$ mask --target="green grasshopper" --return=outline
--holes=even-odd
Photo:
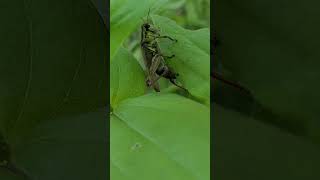
[[[140,44],[147,72],[146,83],[148,87],[153,87],[154,91],[160,92],[160,89],[158,81],[161,77],[168,79],[171,83],[180,88],[188,92],[185,88],[177,84],[175,81],[179,75],[179,74],[175,72],[172,68],[167,65],[165,59],[172,59],[175,55],[168,56],[162,55],[157,39],[164,38],[168,39],[172,41],[177,42],[177,40],[172,38],[168,36],[161,36],[158,29],[153,26],[149,20],[150,8],[147,17],[147,21],[142,24],[141,29],[141,39]]]

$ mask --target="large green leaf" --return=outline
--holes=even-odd
[[[209,179],[209,109],[202,105],[182,97],[171,94],[154,94],[132,98],[142,94],[145,86],[143,73],[137,62],[125,49],[121,48],[111,65],[111,92],[115,98],[110,101],[114,104],[113,114],[111,117],[111,180],[124,179]],[[138,130],[132,129],[134,125],[127,125],[127,120],[135,120],[138,126],[142,126],[142,130]],[[178,140],[181,144],[176,147],[171,136],[178,135]],[[148,129],[148,126],[157,126],[157,124],[161,125],[157,131]],[[160,139],[150,140],[150,137],[160,137]],[[192,129],[195,126],[199,126],[199,131]],[[200,137],[192,137],[200,132]],[[182,124],[180,128],[176,128],[177,124]],[[160,110],[155,113],[154,108]],[[140,134],[145,130],[147,134]],[[148,164],[148,169],[146,170],[145,164]],[[181,116],[182,113],[188,113],[184,116]],[[160,147],[154,143],[159,143]],[[137,110],[136,105],[140,106]],[[162,168],[162,172],[158,171]]]
[[[177,179],[196,180],[204,180],[209,179],[210,171],[210,127],[209,108],[196,102],[174,94],[161,93],[159,94],[151,94],[129,99],[123,102],[115,109],[111,118],[111,174],[112,180],[122,179],[123,176],[129,179],[138,179],[142,180],[147,179],[159,180],[166,179],[179,180]]]
[[[166,55],[170,55],[174,54],[175,58],[167,60],[169,64],[179,73],[178,81],[180,81],[191,93],[193,95],[203,99],[209,102],[210,90],[210,36],[209,29],[207,28],[193,31],[185,29],[179,26],[173,21],[167,18],[155,15],[153,17],[153,21],[156,27],[160,27],[162,35],[167,35],[178,40],[177,44],[169,41],[170,40],[162,40],[161,47],[163,52],[162,53]]]
[[[24,170],[33,179],[59,179],[63,180],[72,179],[87,179],[91,177],[102,180],[106,178],[104,163],[106,155],[106,138],[105,133],[106,129],[104,112],[94,113],[89,113],[106,106],[107,97],[106,70],[106,56],[107,40],[105,26],[97,11],[89,0],[72,1],[56,0],[43,1],[39,0],[27,1],[13,1],[0,1],[0,22],[4,25],[0,30],[0,133],[4,140],[9,145],[11,162],[17,169]],[[0,179],[7,179],[2,172],[7,166],[2,161]],[[0,160],[9,160],[8,155]],[[10,172],[20,176],[14,170]]]
[[[168,0],[138,0],[140,1],[132,0],[111,0],[110,5],[111,5],[110,12],[111,17],[110,20],[110,35],[111,33],[110,40],[110,57],[112,61],[115,54],[117,50],[118,50],[125,39],[137,28],[139,24],[143,23],[142,18],[146,17],[150,8],[152,12],[164,5]]]
[[[214,166],[213,178],[219,180],[232,180],[236,179],[257,180],[267,180],[271,179],[275,180],[292,179],[290,180],[313,179],[320,179],[320,174],[319,170],[320,164],[320,158],[319,153],[320,147],[302,138],[283,131],[283,130],[258,121],[251,117],[223,108],[217,104],[213,104],[211,109],[213,114],[213,145],[214,152],[213,157],[213,168]]]
[[[221,42],[221,47],[217,52],[224,66],[233,73],[233,76],[252,91],[257,100],[264,106],[272,111],[277,115],[285,117],[288,121],[279,123],[287,123],[287,126],[295,126],[307,136],[312,136],[313,140],[319,141],[320,134],[319,107],[320,76],[319,65],[320,51],[316,50],[319,40],[319,36],[315,36],[320,29],[319,23],[317,23],[319,12],[316,8],[320,5],[318,1],[309,1],[289,3],[283,0],[277,1],[260,1],[247,0],[239,2],[233,1],[220,1],[216,3],[216,25],[218,36]]]

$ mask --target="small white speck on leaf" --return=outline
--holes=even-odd
[[[131,148],[132,151],[136,151],[138,149],[142,147],[142,145],[141,144],[137,142],[137,143],[134,144]]]

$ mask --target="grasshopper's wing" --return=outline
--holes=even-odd
[[[160,65],[163,60],[162,56],[158,55],[157,55],[153,57],[151,63],[149,70],[150,74],[151,75],[157,74],[156,73],[156,72]]]
[[[147,73],[149,70],[151,65],[152,53],[151,51],[150,53],[150,50],[144,47],[142,47],[141,50],[143,57],[145,66]]]
[[[159,79],[158,75],[156,74],[156,70],[157,70],[162,61],[161,56],[157,55],[153,57],[151,63],[149,70],[149,74],[148,75],[150,79],[151,80],[153,85],[152,85],[155,90],[159,92],[160,90],[159,83],[157,82]]]
[[[146,69],[145,68],[146,74],[146,79],[151,81],[153,85],[152,86],[158,93],[160,90],[159,84],[157,82],[153,82],[155,81],[153,80],[157,78],[156,70],[159,65],[158,59],[154,62],[156,56],[153,56],[153,50],[148,48],[144,48],[144,47],[140,50],[142,50],[142,54],[144,59],[144,62]]]

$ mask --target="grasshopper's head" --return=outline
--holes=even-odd
[[[147,22],[143,23],[144,24],[140,27],[142,27],[144,31],[149,31],[151,27],[151,24]]]
[[[145,21],[143,18],[143,22],[144,22],[141,27],[142,27],[143,30],[148,31],[149,31],[152,25],[151,26],[152,22],[150,19],[150,10],[151,10],[149,7],[148,16],[147,14],[147,18]]]

